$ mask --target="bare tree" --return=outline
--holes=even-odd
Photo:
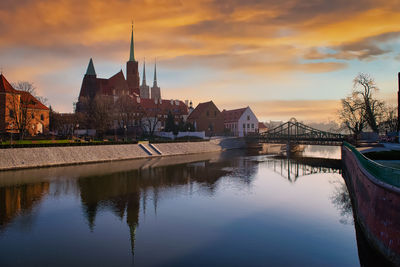
[[[386,105],[382,114],[382,121],[379,125],[379,128],[381,132],[393,132],[397,131],[398,124],[397,109],[396,107],[388,105]]]
[[[382,118],[382,113],[384,109],[384,102],[374,98],[374,93],[379,90],[373,78],[369,74],[361,73],[354,78],[353,83],[353,97],[361,96],[363,101],[361,105],[364,110],[365,110],[365,114],[366,120],[371,129],[375,132],[379,132],[378,125]]]
[[[131,124],[135,120],[137,111],[135,103],[131,96],[127,95],[123,95],[118,98],[114,105],[115,118],[120,129],[126,127]]]
[[[358,95],[354,94],[341,100],[342,107],[339,111],[339,118],[348,130],[354,134],[355,138],[357,138],[357,135],[361,133],[363,129],[367,126],[367,123],[365,114],[365,110],[363,107],[363,101]]]
[[[82,123],[85,127],[95,129],[98,135],[101,136],[107,131],[105,130],[111,129],[112,127],[114,115],[113,109],[114,105],[112,97],[98,95],[93,98],[81,98],[80,103],[82,110],[78,115],[82,115],[83,119]]]
[[[163,114],[161,108],[160,102],[158,100],[157,102],[153,108],[149,108],[144,110],[143,116],[141,120],[142,122],[142,130],[150,136],[153,136],[156,130],[160,125],[160,124],[163,119]]]
[[[12,94],[10,98],[10,118],[12,122],[14,129],[17,129],[21,140],[23,139],[27,132],[32,120],[35,116],[36,111],[29,106],[36,103],[34,103],[29,95],[36,96],[36,89],[32,83],[24,81],[24,82],[13,83],[12,85],[15,90],[21,91],[20,93]]]

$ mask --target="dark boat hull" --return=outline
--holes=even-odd
[[[354,213],[356,219],[369,242],[387,258],[396,265],[400,265],[400,189],[383,182],[374,177],[364,169],[352,151],[343,146],[342,151],[343,173],[352,201]]]

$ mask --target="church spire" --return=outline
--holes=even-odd
[[[96,76],[96,72],[95,71],[93,61],[91,57],[87,68],[86,75],[92,75]]]
[[[134,52],[134,46],[133,31],[133,20],[132,23],[132,28],[131,37],[130,52],[130,56],[129,61],[135,61]]]
[[[144,59],[143,71],[143,75],[142,86],[146,86],[147,85],[146,82],[146,78],[145,65],[145,61]]]
[[[153,87],[157,87],[157,82],[156,67],[156,62],[155,60],[154,74]]]

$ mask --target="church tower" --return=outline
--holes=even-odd
[[[156,68],[156,64],[155,62],[154,72],[154,76],[153,85],[151,89],[151,98],[154,99],[160,100],[161,98],[161,96],[160,87],[158,87],[157,82]]]
[[[98,93],[99,89],[97,81],[97,74],[96,74],[92,58],[90,58],[86,73],[83,79],[76,109],[77,112],[81,112],[84,108],[83,109],[82,103],[83,99],[93,99],[96,95]]]
[[[140,98],[142,98],[146,99],[150,98],[150,91],[149,93],[150,88],[146,83],[146,77],[145,66],[145,62],[144,60],[143,70],[142,85],[140,87]]]
[[[128,63],[127,61],[126,73],[127,81],[130,93],[135,93],[139,95],[140,94],[139,85],[139,79],[140,81],[138,70],[138,63],[135,59],[134,54],[134,49],[133,28],[133,22],[132,24],[131,42],[130,47],[130,57]]]

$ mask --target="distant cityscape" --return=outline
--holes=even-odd
[[[126,78],[122,70],[109,78],[99,78],[96,72],[93,58],[89,60],[87,70],[83,78],[78,100],[73,113],[58,113],[41,102],[41,98],[35,96],[30,84],[24,88],[13,88],[19,85],[9,83],[3,74],[0,75],[0,104],[3,116],[0,125],[0,132],[20,134],[21,136],[50,135],[71,136],[75,134],[101,137],[124,134],[132,137],[157,135],[166,136],[159,132],[204,132],[204,136],[222,135],[243,137],[268,130],[265,124],[260,122],[249,106],[231,110],[220,110],[212,100],[199,104],[194,108],[191,100],[163,99],[161,89],[157,80],[157,66],[154,62],[154,76],[152,88],[147,84],[146,73],[146,63],[143,61],[143,72],[141,85],[139,73],[139,63],[135,58],[134,31],[132,26],[130,44],[129,59],[126,64]]]

